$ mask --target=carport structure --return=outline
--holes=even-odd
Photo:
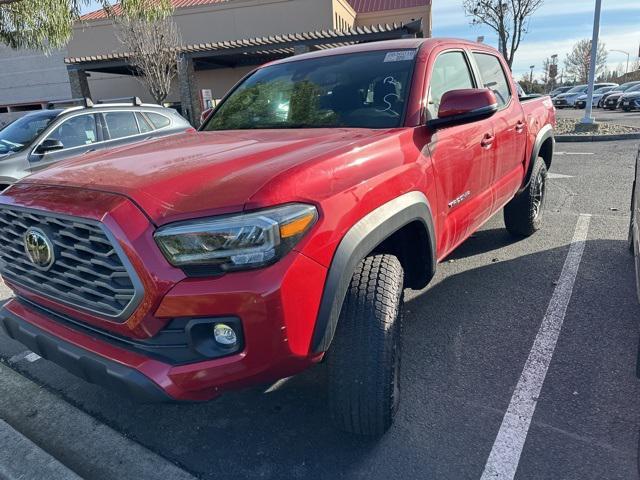
[[[400,24],[355,27],[344,30],[326,30],[301,33],[295,33],[226,41],[185,45],[178,49],[178,81],[183,114],[193,125],[197,125],[202,109],[199,96],[196,72],[203,70],[225,69],[258,65],[271,61],[316,50],[323,50],[346,45],[393,39],[423,37],[423,22],[419,20],[410,23]],[[129,60],[129,55],[126,51],[92,56],[69,57],[65,59],[70,80],[71,90],[74,97],[91,97],[87,73],[96,72],[125,75],[137,75]]]

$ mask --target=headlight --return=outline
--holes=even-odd
[[[255,212],[197,220],[167,226],[159,229],[155,235],[155,240],[169,262],[176,267],[211,266],[210,274],[232,270],[256,268],[270,264],[281,258],[292,249],[317,221],[318,213],[314,206],[303,204],[289,204],[279,207]]]

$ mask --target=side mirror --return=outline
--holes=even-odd
[[[54,151],[60,150],[64,148],[64,146],[60,140],[54,139],[46,139],[36,148],[35,153],[38,154],[43,154]]]
[[[490,117],[498,110],[498,104],[494,93],[488,89],[460,89],[446,92],[441,99],[437,119],[427,121],[427,126],[434,128],[438,128],[451,125],[467,123]]]

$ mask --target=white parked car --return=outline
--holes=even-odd
[[[560,109],[570,107],[574,107],[576,102],[580,96],[586,94],[589,85],[583,84],[585,85],[579,85],[572,88],[565,93],[559,95],[553,98],[553,103],[556,108]],[[618,85],[614,83],[598,83],[594,85],[594,90],[600,88],[609,86],[614,87]]]
[[[599,102],[605,94],[617,87],[617,86],[608,86],[599,88],[594,90],[592,101],[592,108],[598,108]],[[587,98],[587,93],[586,93],[579,96],[575,102],[575,108],[582,109],[586,108]]]

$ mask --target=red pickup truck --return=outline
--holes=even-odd
[[[242,80],[210,114],[200,131],[99,152],[56,165],[16,184],[0,195],[0,273],[16,295],[0,309],[0,323],[7,334],[45,358],[90,381],[145,401],[207,401],[227,390],[288,377],[326,359],[330,412],[339,427],[358,434],[380,435],[390,427],[398,405],[403,290],[426,288],[439,262],[503,207],[506,227],[513,235],[529,236],[541,227],[547,172],[553,158],[555,113],[549,97],[521,101],[507,66],[497,51],[482,44],[442,39],[407,39],[350,46],[295,56],[259,68]]]

